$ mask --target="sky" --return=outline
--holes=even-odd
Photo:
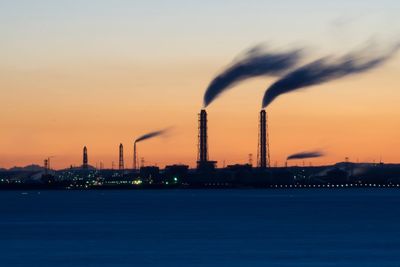
[[[242,1],[230,0],[180,1],[64,0],[10,1],[0,0],[0,7],[0,167],[24,166],[32,163],[41,165],[46,157],[53,156],[51,166],[58,169],[82,164],[82,146],[88,146],[89,163],[94,166],[102,162],[107,169],[118,162],[118,145],[124,143],[126,168],[132,166],[133,140],[144,133],[168,127],[173,127],[167,136],[138,143],[139,157],[143,157],[146,165],[164,166],[168,164],[179,163],[195,166],[197,155],[197,115],[202,107],[203,94],[211,80],[240,54],[255,45],[262,44],[275,48],[304,47],[308,54],[306,61],[325,54],[343,54],[367,43],[379,46],[391,45],[400,36],[400,1],[368,1],[343,0],[333,1],[296,0],[268,1]],[[268,107],[269,140],[272,165],[282,166],[287,156],[300,151],[320,149],[325,151],[326,157],[307,160],[306,164],[320,165],[343,161],[346,157],[355,162],[400,162],[400,111],[398,104],[400,97],[400,54],[382,67],[357,76],[342,79],[282,96]],[[257,155],[258,118],[264,91],[277,79],[272,77],[254,78],[239,84],[217,99],[207,107],[209,123],[209,158],[218,161],[218,165],[248,162],[248,154]],[[293,161],[292,165],[304,163]]]

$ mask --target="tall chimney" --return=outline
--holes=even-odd
[[[122,142],[119,147],[119,170],[124,170],[124,164],[123,151],[123,147]]]
[[[137,155],[136,146],[136,142],[134,142],[133,157],[133,170],[136,170],[137,168]]]
[[[203,164],[207,162],[208,162],[208,154],[207,133],[207,115],[206,110],[202,109],[199,115],[199,125],[198,146],[198,159],[197,164],[198,162],[198,167]]]
[[[83,161],[82,168],[87,169],[88,167],[88,159],[87,148],[88,147],[84,146],[83,151]]]
[[[270,167],[269,150],[268,138],[267,125],[267,115],[265,110],[261,110],[260,115],[259,130],[259,134],[258,161],[258,167],[263,168]]]

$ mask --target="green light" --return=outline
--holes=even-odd
[[[178,179],[179,178],[175,177],[173,178],[176,183],[178,180]]]

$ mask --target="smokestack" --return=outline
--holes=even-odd
[[[136,170],[137,168],[137,156],[136,145],[136,141],[134,142],[133,157],[133,170]]]
[[[119,170],[124,170],[124,164],[123,151],[123,147],[122,142],[119,147]]]
[[[263,168],[269,167],[270,166],[269,147],[268,139],[267,122],[267,115],[265,110],[264,109],[260,111],[259,132],[259,137],[258,158],[258,167]]]
[[[165,129],[164,129],[147,133],[135,139],[134,144],[133,163],[133,169],[136,170],[137,168],[137,158],[136,143],[137,143],[150,139],[157,137],[162,136],[169,132],[171,128],[167,128]]]
[[[208,162],[208,154],[207,133],[207,115],[206,110],[202,109],[199,115],[199,125],[198,146],[198,159],[197,163],[199,167],[205,163]]]
[[[83,151],[83,161],[82,168],[87,169],[88,167],[88,159],[87,148],[88,147],[84,146]]]

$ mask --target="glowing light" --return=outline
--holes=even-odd
[[[134,181],[132,183],[136,185],[138,185],[142,184],[142,180],[138,180],[140,179],[136,180],[132,180]]]

